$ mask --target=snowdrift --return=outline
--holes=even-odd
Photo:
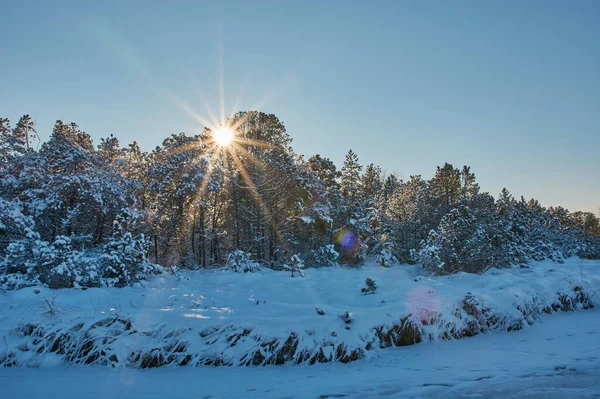
[[[3,311],[0,321],[0,365],[38,367],[62,363],[144,368],[167,366],[241,366],[298,363],[348,362],[373,355],[385,347],[410,345],[427,340],[447,340],[473,336],[488,331],[508,331],[526,328],[542,314],[590,308],[597,304],[600,285],[600,262],[571,258],[560,264],[545,261],[508,269],[492,269],[482,275],[462,274],[426,278],[420,266],[397,265],[389,269],[371,263],[362,268],[331,268],[309,269],[306,276],[291,278],[289,273],[264,270],[254,273],[235,273],[229,270],[210,270],[159,276],[137,287],[51,290],[41,287],[32,287],[0,294],[0,305]],[[379,287],[375,294],[363,295],[361,290],[367,277],[374,279]]]

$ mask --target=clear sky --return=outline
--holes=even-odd
[[[204,126],[192,114],[210,117],[203,103],[208,103],[219,117],[222,97],[226,115],[232,110],[258,109],[277,115],[286,125],[296,151],[309,156],[318,152],[340,164],[349,148],[355,150],[364,164],[373,162],[406,178],[415,173],[430,179],[437,166],[448,160],[456,166],[471,165],[483,189],[495,195],[505,186],[516,196],[534,197],[547,206],[559,204],[571,209],[597,212],[600,203],[600,1],[303,1],[26,1],[0,0],[0,115],[14,122],[25,112],[35,117],[41,137],[46,140],[56,119],[76,122],[96,140],[114,133],[124,145],[136,139],[145,150],[151,150],[172,132],[198,133]]]

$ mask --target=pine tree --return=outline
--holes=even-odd
[[[429,184],[432,197],[438,201],[438,205],[441,209],[440,215],[444,215],[451,211],[458,201],[461,193],[461,175],[460,171],[452,166],[452,164],[446,163],[441,167],[438,166],[434,177],[430,180]]]
[[[147,264],[147,256],[150,244],[146,237],[142,234],[135,236],[130,232],[130,225],[135,223],[136,215],[128,209],[123,209],[113,223],[113,232],[111,237],[106,242],[103,247],[103,253],[100,259],[103,269],[103,277],[112,285],[119,287],[128,285],[132,282],[138,281],[146,277],[148,273],[152,270],[151,266]]]
[[[361,291],[364,295],[370,294],[374,294],[378,287],[377,286],[374,280],[370,278],[366,278],[365,283],[365,287],[362,288]]]
[[[371,163],[363,170],[354,151],[349,151],[340,173],[329,159],[316,155],[306,160],[294,153],[284,124],[274,115],[253,111],[234,114],[225,124],[235,130],[234,144],[223,148],[211,147],[210,128],[193,137],[181,133],[169,137],[153,152],[145,154],[135,142],[122,149],[116,136],[105,137],[96,148],[90,136],[73,123],[56,122],[49,140],[38,149],[36,128],[27,114],[12,128],[8,120],[0,118],[0,270],[0,285],[13,289],[38,282],[53,287],[128,285],[154,271],[145,258],[150,244],[152,259],[165,265],[205,266],[231,264],[232,254],[240,252],[254,265],[262,264],[301,273],[302,266],[334,266],[338,264],[359,264],[370,255],[385,267],[394,261],[419,262],[434,273],[481,272],[489,266],[501,267],[547,258],[561,263],[565,257],[600,258],[600,220],[591,212],[572,212],[559,206],[546,208],[536,199],[517,201],[505,188],[496,199],[480,191],[475,175],[467,165],[460,170],[446,162],[429,182],[413,175],[405,183],[392,174],[383,180],[380,168]]]
[[[214,187],[212,177],[207,176],[208,164],[202,157],[204,152],[200,136],[191,137],[181,133],[172,135],[163,141],[162,147],[158,147],[151,155],[148,173],[149,184],[147,189],[154,213],[153,226],[153,236],[154,256],[156,261],[168,265],[182,265],[189,268],[193,268],[202,254],[198,252],[194,219],[189,217],[200,211],[203,217],[200,223],[205,223],[206,194]],[[200,251],[206,251],[206,242]]]
[[[337,169],[334,163],[330,159],[321,157],[322,155],[316,154],[307,161],[307,167],[309,171],[315,174],[322,183],[325,190],[330,190],[339,188],[338,180],[342,174]]]
[[[377,255],[377,263],[384,267],[388,267],[393,264],[398,262],[397,258],[393,255],[393,243],[386,240],[381,245],[379,253]]]
[[[409,180],[398,187],[394,192],[392,196],[387,202],[387,208],[388,220],[390,220],[390,233],[391,239],[394,244],[394,252],[401,262],[413,262],[411,252],[419,248],[419,243],[426,238],[430,230],[436,227],[439,222],[434,219],[433,203],[429,199],[429,192],[427,184],[419,175],[415,176],[411,176]]]
[[[360,196],[360,180],[362,168],[359,162],[358,156],[350,149],[345,158],[343,166],[341,170],[341,188],[342,194],[347,200],[351,207],[358,202]]]
[[[423,242],[417,256],[425,268],[432,272],[439,274],[455,273],[461,271],[476,273],[483,272],[488,266],[505,266],[496,262],[502,261],[502,238],[495,214],[494,199],[486,193],[473,198],[473,202],[469,205],[461,204],[445,215],[434,233],[430,233],[427,240]]]
[[[464,200],[469,200],[475,197],[479,192],[479,185],[476,181],[475,174],[471,172],[470,167],[465,165],[462,169],[460,173],[461,193],[461,198]]]
[[[14,163],[16,159],[26,154],[31,149],[30,144],[33,138],[37,136],[34,124],[29,115],[23,115],[13,130],[11,129],[9,120],[4,118],[0,118],[0,171],[4,170],[9,167]]]
[[[291,271],[291,277],[295,277],[294,276],[295,273],[302,277],[306,276],[305,275],[304,268],[304,264],[303,260],[298,256],[300,255],[294,254],[288,261],[284,266],[285,269]]]
[[[101,160],[107,164],[117,167],[116,162],[121,157],[122,151],[118,139],[111,134],[110,137],[101,139],[101,142],[98,146],[98,154]]]
[[[381,176],[381,169],[377,166],[371,163],[366,168],[364,173],[361,177],[360,182],[361,192],[362,190],[361,196],[364,200],[367,206],[372,208],[375,204],[376,200],[380,194],[383,187]]]
[[[387,176],[384,182],[383,189],[383,200],[387,201],[387,200],[391,198],[396,189],[397,189],[401,186],[402,182],[402,181],[397,178],[394,174],[390,174],[392,175]]]

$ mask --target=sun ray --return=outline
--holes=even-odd
[[[236,138],[236,142],[239,144],[244,144],[256,147],[267,148],[279,147],[279,144],[270,143],[247,138],[241,136]]]
[[[219,85],[220,107],[220,114],[221,118],[220,123],[223,124],[225,123],[225,96],[224,81],[223,58],[223,26],[220,25],[218,33],[218,75]]]
[[[267,172],[269,167],[263,160],[252,154],[248,147],[273,148],[278,144],[268,143],[242,136],[236,131],[255,113],[251,112],[244,113],[232,124],[228,124],[225,112],[225,101],[223,37],[223,21],[221,21],[218,40],[218,57],[217,74],[219,110],[213,110],[200,92],[200,98],[204,106],[207,117],[201,115],[186,102],[153,77],[144,59],[119,36],[102,25],[94,25],[88,28],[98,41],[121,58],[124,64],[146,80],[153,91],[166,98],[184,113],[205,126],[209,133],[224,127],[231,129],[234,133],[230,145],[220,146],[211,134],[207,134],[200,143],[190,143],[169,151],[179,152],[200,149],[199,162],[207,162],[205,172],[192,199],[190,211],[195,212],[201,198],[205,196],[215,172],[221,167],[238,170],[251,196],[263,213],[265,226],[272,229],[274,233],[271,239],[275,241],[278,247],[288,251],[289,247],[279,227],[288,225],[289,221],[279,219],[276,224],[269,210],[276,212],[272,207],[273,195],[262,198],[259,188],[264,195],[266,189],[272,190],[271,186],[275,177],[267,173],[266,180],[258,182],[261,186],[257,187],[242,160],[246,162],[246,166],[256,165]],[[261,109],[263,105],[277,97],[283,89],[297,82],[293,74],[288,74],[267,91],[261,100],[252,108]],[[242,89],[235,99],[230,115],[234,115],[240,103],[244,90]],[[183,229],[177,237],[178,241],[190,238],[185,236],[187,230]],[[194,218],[187,218],[180,227],[194,222]]]
[[[249,175],[247,171],[241,162],[237,157],[233,156],[232,159],[238,168],[237,168],[241,175],[247,186],[244,188],[248,188],[257,203],[261,208],[265,208],[264,203],[254,183]],[[266,210],[265,214],[268,220],[271,220],[270,214]]]
[[[239,119],[232,124],[231,124],[230,128],[237,131],[254,113],[254,111],[248,111],[243,114]]]
[[[165,93],[179,108],[190,116],[206,126],[214,126],[210,121],[198,114],[184,101],[165,89],[164,88]]]
[[[201,143],[195,142],[179,146],[175,148],[169,148],[167,151],[172,154],[173,153],[185,152],[191,150],[196,149],[200,149],[201,147]]]
[[[202,196],[206,193],[207,188],[215,168],[215,163],[213,162],[208,162],[208,168],[204,176],[199,189],[198,194],[194,201],[196,201]],[[215,151],[212,152],[210,156],[211,158]]]
[[[212,108],[207,101],[203,94],[201,92],[199,93],[200,99],[209,117],[212,122],[211,126],[218,126],[223,124],[218,120],[218,119]]]
[[[272,228],[275,233],[275,237],[271,237],[271,239],[277,238],[278,245],[281,245],[286,252],[292,252],[279,227],[275,222],[267,206],[261,196],[254,182],[253,182],[246,169],[238,158],[234,154],[231,158],[236,165],[242,177],[255,200],[257,204],[261,209],[265,217],[268,227]]]
[[[272,101],[279,96],[281,92],[294,86],[297,85],[298,81],[296,77],[290,72],[282,78],[263,95],[261,100],[260,100],[253,105],[251,109],[261,109],[268,103]]]
[[[241,100],[244,93],[245,92],[246,82],[244,82],[239,92],[235,98],[235,99],[229,112],[229,115],[233,115],[238,111]]]
[[[221,127],[215,130],[212,135],[213,139],[218,146],[225,147],[229,146],[234,138],[234,132],[230,129],[226,127]]]
[[[238,144],[235,140],[232,144],[233,149],[243,154],[249,161],[254,163],[261,168],[265,169],[269,168],[268,167],[265,162],[261,160],[252,154],[243,147]]]

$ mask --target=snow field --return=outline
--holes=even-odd
[[[136,287],[50,290],[42,287],[32,287],[0,294],[0,306],[5,310],[0,317],[0,330],[4,343],[0,348],[0,365],[39,367],[64,363],[146,368],[162,366],[245,365],[346,362],[378,356],[383,347],[410,345],[421,341],[454,339],[494,330],[503,331],[527,328],[542,314],[563,310],[585,309],[597,305],[600,286],[600,261],[584,261],[570,257],[563,265],[548,261],[531,263],[526,268],[492,269],[482,275],[461,273],[449,276],[425,277],[420,266],[399,265],[385,269],[372,262],[361,268],[330,268],[308,269],[305,277],[290,277],[290,273],[264,269],[254,273],[237,273],[223,269],[160,275]],[[374,279],[378,287],[376,294],[362,295],[361,290],[367,277]]]

